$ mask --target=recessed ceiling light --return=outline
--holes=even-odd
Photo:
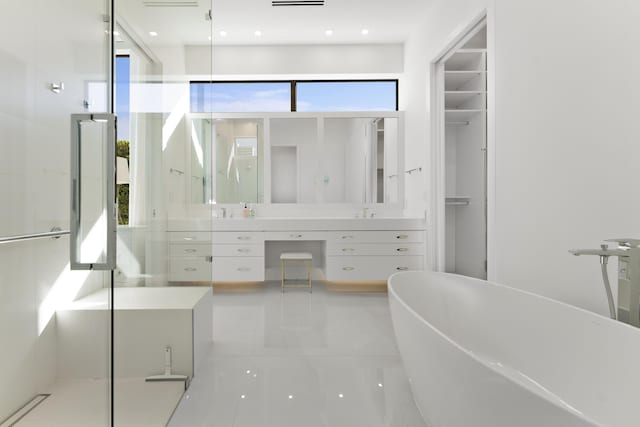
[[[293,399],[293,395],[289,395],[288,398],[289,399]]]
[[[262,34],[263,33],[259,30],[256,30],[254,33],[255,36],[260,37]]]
[[[225,37],[227,36],[227,32],[223,30],[219,32],[219,34],[221,37]]]
[[[158,36],[158,33],[154,31],[150,31],[149,34],[149,35],[153,37]]]
[[[361,32],[362,35],[367,35],[369,34],[369,30],[367,29],[362,29]]]
[[[332,36],[333,34],[333,30],[329,29],[325,30],[325,35],[328,36]]]
[[[339,398],[343,398],[345,396],[341,393],[339,394],[338,395]]]

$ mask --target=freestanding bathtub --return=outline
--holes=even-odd
[[[601,316],[557,301],[489,282],[452,274],[428,272],[404,272],[393,275],[389,280],[389,295],[392,318],[398,345],[411,385],[414,397],[428,427],[507,427],[640,426],[640,330]]]

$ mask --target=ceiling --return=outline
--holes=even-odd
[[[138,37],[149,45],[205,45],[210,43],[209,37],[213,35],[213,42],[217,45],[299,44],[397,43],[405,41],[411,31],[424,17],[433,0],[325,0],[325,6],[272,7],[271,0],[153,0],[154,6],[144,5],[150,0],[116,0],[116,9],[119,20],[126,22],[128,29],[136,32]],[[206,13],[212,9],[213,21],[206,20]],[[333,30],[331,37],[325,34],[325,30]],[[259,38],[254,33],[258,30],[262,32]],[[226,31],[226,37],[221,36],[220,31]],[[367,35],[362,34],[363,29],[369,30]],[[151,31],[156,32],[157,36],[150,36]]]

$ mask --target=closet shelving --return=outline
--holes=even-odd
[[[444,221],[439,224],[444,243],[440,253],[443,263],[438,267],[445,271],[483,279],[487,277],[486,225],[487,187],[486,183],[487,147],[487,43],[486,22],[482,21],[462,39],[459,45],[444,55],[438,66],[438,120],[444,121],[440,142],[442,149],[444,192],[440,193],[444,207]]]
[[[446,63],[444,75],[445,79],[445,120],[450,124],[466,125],[477,115],[486,112],[486,49],[458,49]]]

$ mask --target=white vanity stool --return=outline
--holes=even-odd
[[[280,255],[282,280],[281,281],[282,292],[284,292],[285,284],[286,261],[303,262],[307,265],[307,284],[297,285],[286,285],[289,287],[308,287],[310,292],[312,292],[311,272],[312,268],[312,254],[305,252],[285,252]]]

